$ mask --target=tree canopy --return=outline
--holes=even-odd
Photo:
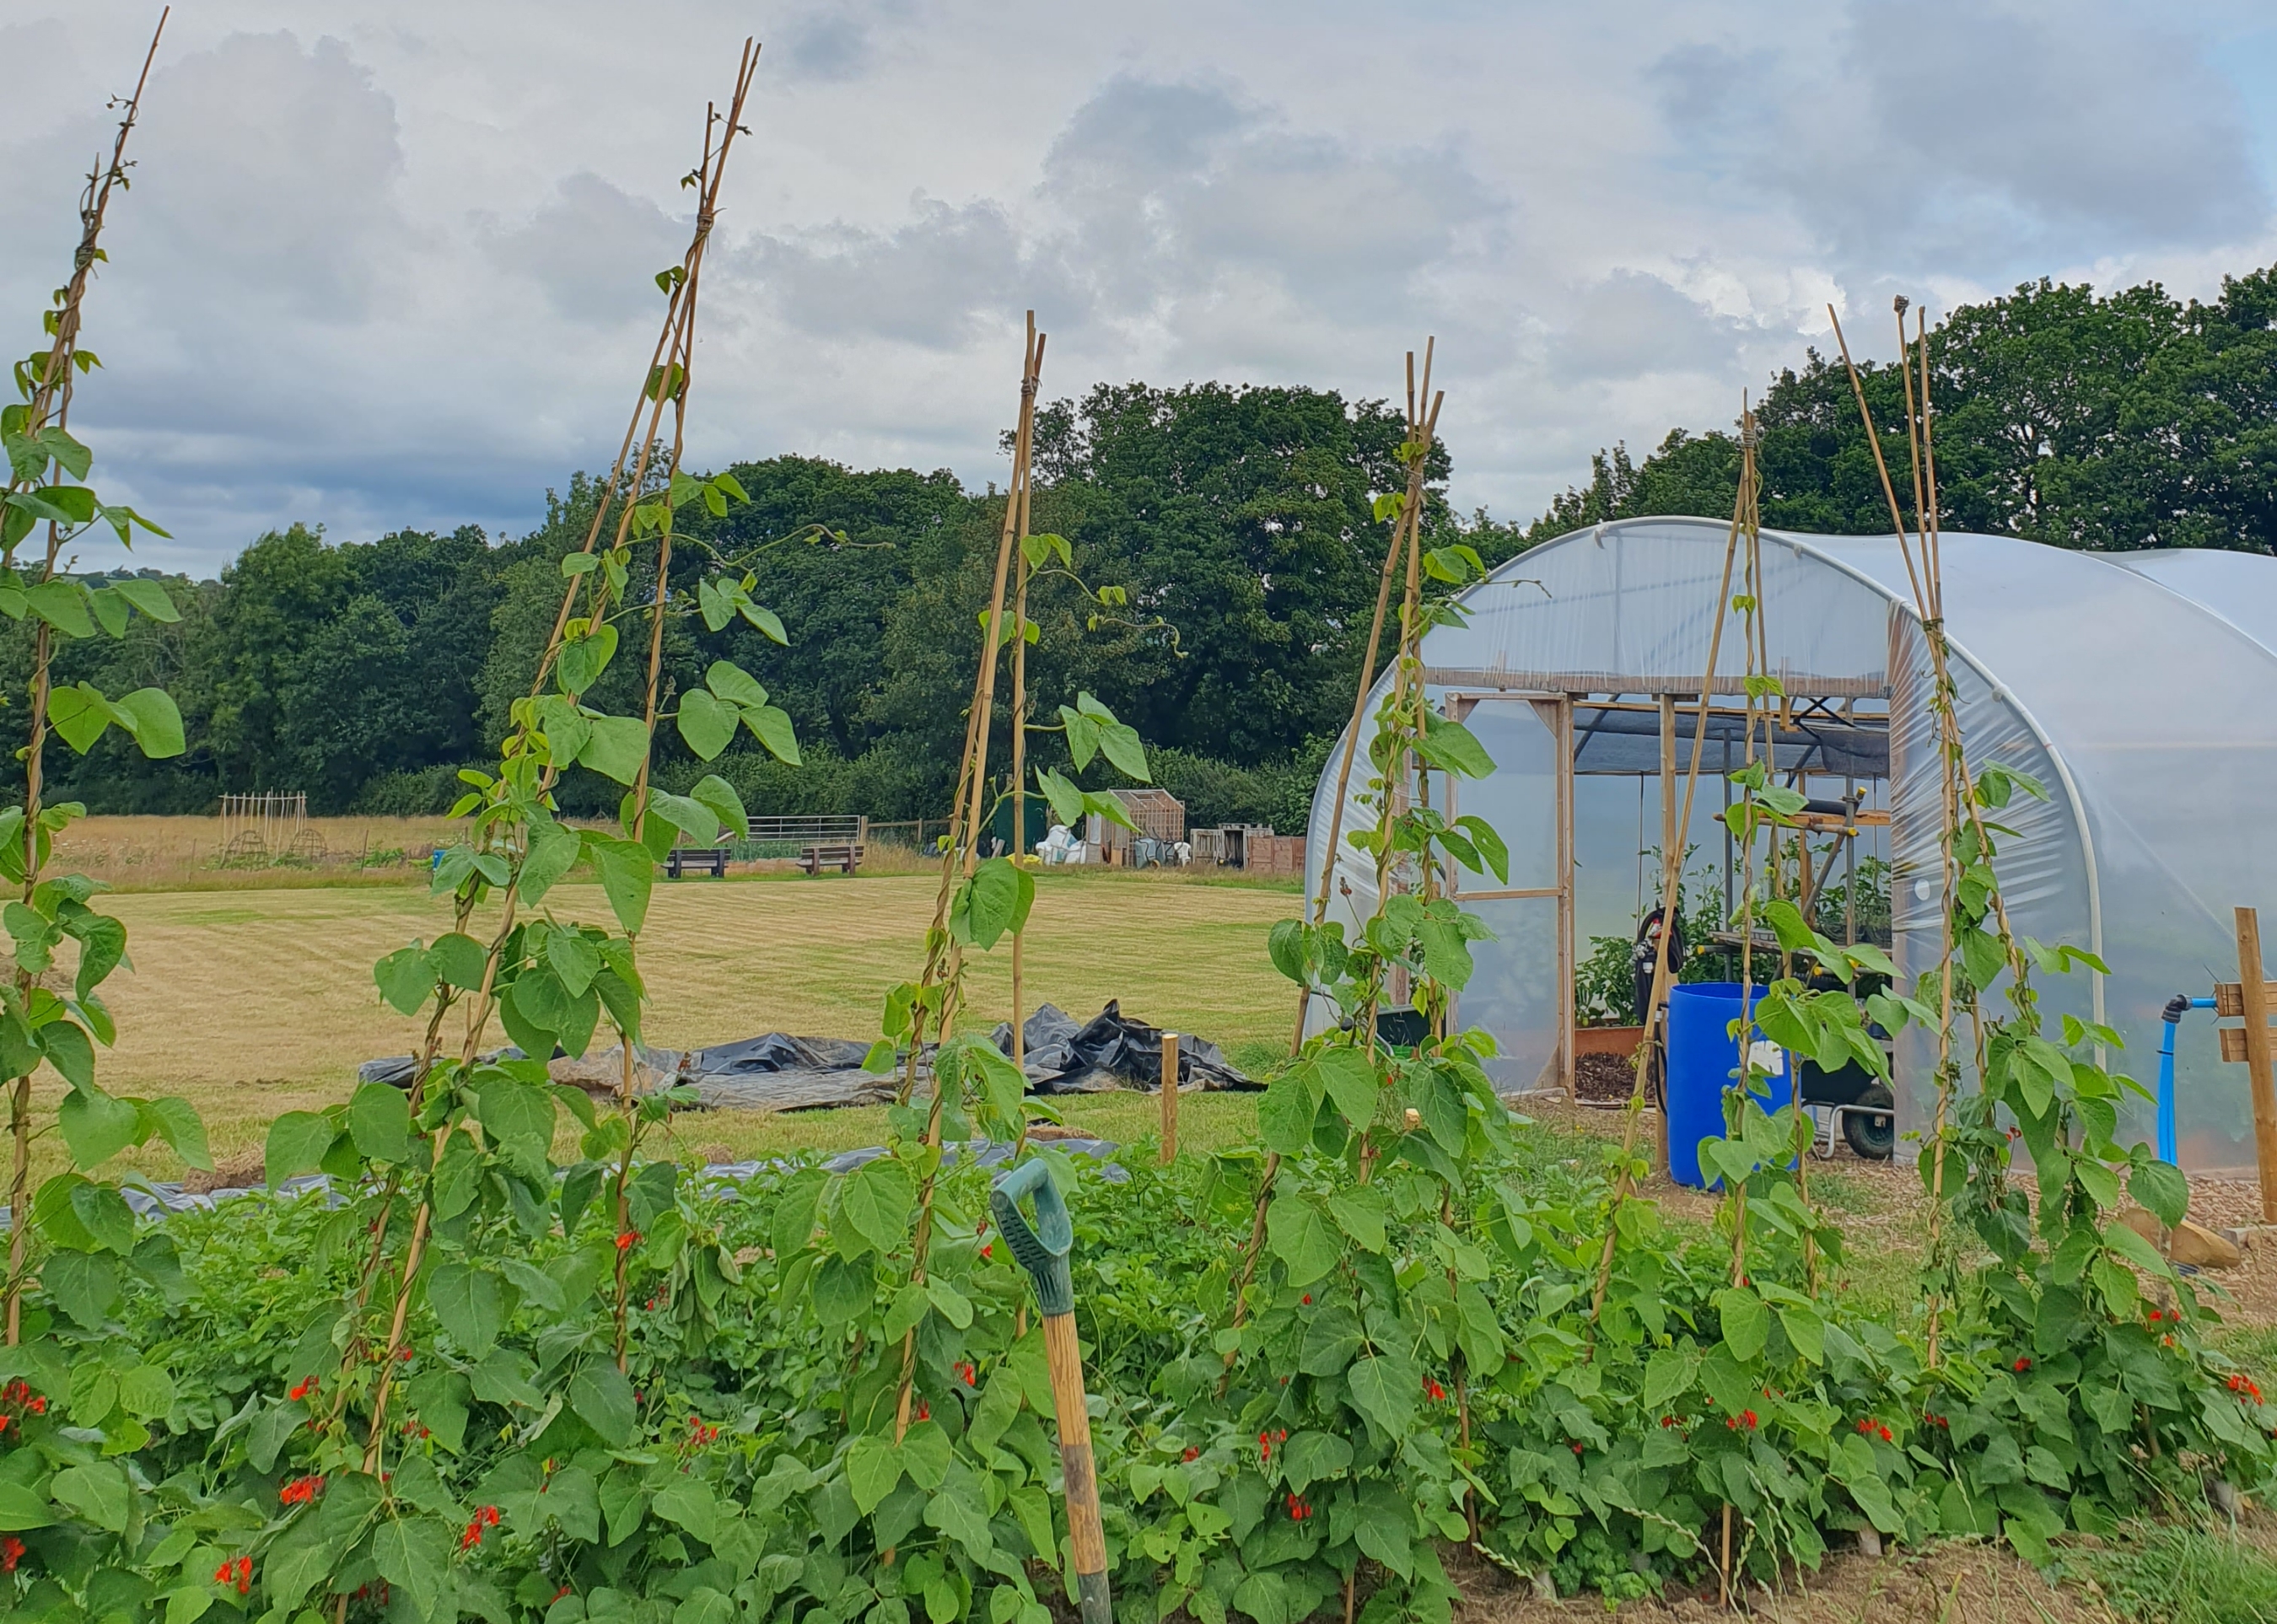
[[[1033,528],[1069,537],[1083,583],[1125,587],[1128,606],[1102,611],[1075,581],[1048,571],[1036,583],[1031,683],[1046,718],[1085,690],[1107,702],[1156,749],[1156,774],[1198,820],[1253,819],[1293,827],[1350,705],[1388,534],[1373,499],[1396,482],[1397,411],[1303,386],[1103,384],[1038,411]],[[156,763],[106,740],[54,789],[109,811],[203,811],[223,790],[306,789],[313,811],[430,812],[452,799],[456,769],[499,736],[552,625],[562,555],[581,546],[593,515],[594,482],[576,474],[528,535],[495,542],[473,527],[340,543],[299,524],[259,537],[212,582],[167,581],[184,618],[65,647],[57,676],[116,690],[161,682],[179,699],[191,749]],[[2154,284],[2106,294],[2044,282],[1953,313],[1930,332],[1942,523],[2089,550],[2179,545],[2277,550],[2277,269],[2230,279],[2212,302],[2176,301]],[[758,812],[862,811],[881,818],[941,816],[950,792],[1005,499],[942,471],[866,470],[786,454],[732,466],[751,499],[722,520],[686,516],[683,545],[745,560],[790,637],[781,647],[746,623],[670,633],[665,679],[683,690],[723,656],[754,672],[794,718],[807,761],[794,770],[741,745],[717,763]],[[1888,512],[1843,367],[1813,352],[1759,398],[1766,523],[1828,534],[1886,532]],[[1729,514],[1740,462],[1732,431],[1676,429],[1640,462],[1618,444],[1527,527],[1452,513],[1443,495],[1460,446],[1436,449],[1428,525],[1435,541],[1466,539],[1492,564],[1548,537],[1605,519],[1664,513]],[[1863,378],[1910,519],[1900,373],[1870,364]],[[0,622],[0,682],[20,692],[30,670],[28,634]],[[659,742],[659,779],[674,788],[699,772],[672,737]],[[0,708],[0,736],[20,746],[22,707]],[[636,712],[637,695],[608,688],[600,702]],[[1045,765],[1061,760],[1055,736],[1031,741]],[[634,683],[636,661],[621,661],[604,686]],[[1004,761],[1009,694],[993,720]]]
[[[1958,308],[1928,335],[1941,522],[1946,529],[2009,535],[2082,550],[2181,547],[2277,550],[2277,267],[2227,280],[2212,303],[2175,301],[2154,283],[2098,297],[2089,287],[2029,283],[2006,297]],[[1844,366],[1812,350],[1802,370],[1784,370],[1757,403],[1764,521],[1772,527],[1826,534],[1887,534],[1887,505]],[[1657,514],[1728,515],[1736,492],[1740,449],[1732,432],[1677,429],[1639,465],[1621,445],[1595,456],[1590,483],[1568,489],[1526,533],[1529,544],[1603,520]],[[1908,522],[1914,508],[1907,461],[1902,375],[1893,364],[1860,368]]]

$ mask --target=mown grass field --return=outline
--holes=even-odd
[[[385,952],[448,928],[449,914],[417,884],[120,893],[106,900],[128,925],[133,968],[105,987],[121,1032],[101,1072],[107,1087],[125,1094],[180,1093],[202,1110],[219,1157],[257,1149],[275,1115],[345,1098],[360,1060],[410,1049],[417,1029],[379,1002],[369,968]],[[695,1047],[781,1029],[803,1035],[874,1037],[883,993],[916,972],[936,888],[918,876],[659,881],[641,948],[652,998],[648,1039],[659,1046]],[[1083,1018],[1116,998],[1136,1017],[1217,1041],[1245,1064],[1268,1060],[1287,1040],[1293,998],[1265,957],[1267,930],[1297,907],[1294,889],[1100,870],[1044,876],[1024,949],[1027,1004],[1048,1000]],[[682,1139],[737,1152],[875,1143],[883,1128],[874,1112],[845,1112],[779,1117],[712,1112],[682,1119]],[[977,957],[971,981],[975,1017],[993,1022],[1009,1008],[1009,945]],[[1078,1103],[1076,1115],[1128,1137],[1152,1099]],[[557,917],[609,917],[598,887],[568,884],[547,899]],[[1192,1135],[1228,1113],[1247,1121],[1248,1102],[1214,1098],[1191,1103]],[[169,1158],[152,1157],[146,1170],[167,1177]]]

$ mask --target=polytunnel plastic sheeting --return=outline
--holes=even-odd
[[[2104,1018],[2125,1040],[2111,1066],[2154,1084],[2162,1006],[2178,991],[2206,997],[2212,982],[2236,977],[2232,907],[2277,896],[2277,830],[2266,813],[2277,801],[2277,656],[2224,616],[2108,558],[1999,536],[1947,535],[1941,550],[1947,633],[2008,713],[2030,725],[2051,764],[2048,807],[2013,805],[1994,816],[2023,837],[2001,839],[1999,866],[2020,933],[2095,948],[2110,968],[2108,977],[2038,975],[2045,1010],[2088,1014],[2099,980]],[[2212,1022],[2185,1023],[2178,1042],[2177,1094],[2182,1160],[2198,1170],[2250,1165],[2250,1112],[2244,1067],[2220,1063]],[[1925,740],[1925,649],[1913,623],[1892,700],[1893,725]],[[1903,781],[1897,790],[1898,859],[1935,861],[1935,802],[1908,804]],[[1822,540],[1824,550],[1885,582],[1904,578],[1892,539]],[[2026,747],[1999,732],[1962,682],[1963,741],[1973,764]],[[1934,907],[1900,938],[1902,963],[1933,960]],[[2151,1107],[2134,1100],[2121,1120],[2129,1137],[2149,1137]],[[2076,854],[2059,857],[2066,801],[2083,836],[2070,836]]]
[[[2277,649],[2277,560],[2266,555],[2220,550],[2164,549],[2103,556],[2114,564],[2151,580],[2212,611],[2268,649]]]
[[[2228,558],[2154,554],[2119,563],[2003,537],[1945,536],[1941,561],[1959,718],[1972,762],[2003,761],[2042,783],[2049,799],[2022,798],[1999,811],[2001,875],[2016,929],[2044,942],[2098,948],[2110,975],[2038,976],[2044,1010],[2103,1015],[2126,1039],[2112,1064],[2151,1083],[2166,999],[2235,975],[2230,906],[2277,899],[2277,614],[2253,618],[2277,596]],[[1595,693],[1697,687],[1717,616],[1725,522],[1656,519],[1601,526],[1547,543],[1510,561],[1463,596],[1470,624],[1433,631],[1423,649],[1433,699],[1494,687]],[[1925,641],[1896,539],[1811,537],[1763,533],[1765,626],[1773,665],[1793,692],[1890,695],[1894,913],[1901,968],[1935,960],[1940,826]],[[2250,1110],[2243,1067],[2220,1063],[2211,1021],[2183,1025],[2178,1067],[2182,1161],[2199,1169],[2250,1164]],[[1535,930],[1513,951],[1483,942],[1464,1018],[1506,1011],[1512,1039],[1531,1056],[1555,1022],[1554,967],[1542,964]],[[1554,840],[1554,800],[1519,783],[1467,788],[1467,806],[1500,801],[1520,821],[1515,844]],[[1339,840],[1329,916],[1352,925],[1374,909],[1374,865]],[[1911,1042],[1900,1049],[1900,1107],[1916,1121],[1925,1113],[1927,1065]],[[1307,851],[1325,853],[1341,740],[1314,799]],[[1342,831],[1374,826],[1365,796],[1371,702]],[[1733,616],[1726,620],[1717,687],[1733,691],[1743,656]],[[1540,783],[1540,744],[1519,731],[1523,779]],[[2130,1135],[2148,1136],[2149,1106],[2134,1107]],[[1525,1086],[1523,1061],[1504,1068],[1504,1086]]]

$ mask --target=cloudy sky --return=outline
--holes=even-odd
[[[1292,382],[1390,394],[1405,348],[1437,334],[1458,504],[1528,518],[1604,444],[1727,421],[1741,391],[1824,339],[1830,298],[1883,350],[1893,291],[1945,307],[2040,275],[2211,293],[2222,274],[2277,261],[2277,20],[2258,0],[1815,0],[1394,4],[1327,0],[1106,6],[936,0],[602,4],[590,0],[180,0],[160,50],[87,330],[108,365],[82,392],[75,422],[97,447],[99,484],[174,530],[144,560],[209,573],[260,531],[300,518],[354,540],[400,526],[527,528],[550,486],[611,456],[661,307],[650,277],[685,245],[684,194],[705,97],[726,93],[746,32],[766,47],[708,273],[694,414],[694,461],[795,452],[1001,479],[994,437],[1015,406],[1021,311],[1032,304],[1050,335],[1047,394],[1076,394],[1099,380]],[[0,15],[0,317],[16,354],[38,341],[37,312],[67,267],[78,178],[106,135],[103,96],[129,87],[156,8],[146,0],[11,0]]]

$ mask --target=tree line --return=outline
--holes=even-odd
[[[1348,714],[1388,533],[1372,503],[1396,482],[1397,412],[1309,387],[1103,385],[1039,411],[1033,528],[1067,536],[1083,581],[1126,588],[1127,608],[1103,614],[1071,580],[1044,575],[1031,606],[1044,632],[1029,666],[1044,717],[1087,690],[1136,725],[1155,752],[1156,776],[1203,823],[1235,818],[1300,829],[1320,764]],[[432,813],[453,798],[456,770],[499,736],[552,625],[562,556],[583,543],[597,489],[577,474],[529,535],[495,541],[474,527],[339,543],[301,524],[259,537],[213,581],[165,581],[183,618],[65,646],[57,678],[114,690],[161,683],[179,698],[191,747],[172,762],[101,743],[53,790],[107,812],[204,812],[224,791],[306,790],[312,812]],[[1930,333],[1944,525],[2091,550],[2182,545],[2277,551],[2277,268],[2228,280],[2213,301],[2176,301],[2153,284],[2107,294],[2044,282],[1953,313]],[[741,745],[716,763],[757,813],[864,812],[880,819],[941,816],[948,800],[1004,498],[941,471],[866,470],[790,454],[732,467],[751,499],[724,519],[685,515],[686,546],[750,561],[757,598],[781,614],[788,647],[744,623],[667,634],[666,680],[688,687],[719,657],[753,672],[796,720],[806,763],[796,770]],[[1818,533],[1885,533],[1888,512],[1843,366],[1816,353],[1776,378],[1757,403],[1767,524]],[[1616,444],[1530,526],[1453,512],[1443,497],[1451,454],[1436,452],[1428,526],[1436,543],[1466,540],[1491,565],[1549,537],[1611,518],[1731,512],[1740,457],[1734,431],[1676,429],[1640,462]],[[1870,363],[1861,370],[1892,467],[1905,466],[1900,375]],[[0,636],[0,684],[24,691],[31,641],[19,623]],[[670,736],[659,740],[659,782],[674,788],[700,771]],[[21,746],[22,706],[0,710],[0,733]],[[1047,733],[1031,740],[1043,765],[1061,760]],[[633,684],[635,662],[621,662],[604,683]],[[630,689],[595,702],[636,712]]]

